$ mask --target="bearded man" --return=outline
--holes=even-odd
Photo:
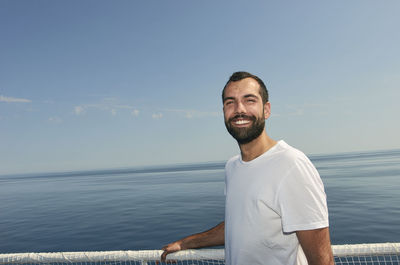
[[[232,158],[226,163],[225,172],[226,197],[225,220],[210,230],[189,236],[164,246],[161,260],[165,261],[168,254],[180,250],[225,245],[225,262],[229,265],[252,265],[256,264],[287,265],[303,264],[334,265],[329,234],[328,212],[324,187],[318,172],[307,157],[300,151],[287,144],[282,140],[276,141],[269,137],[265,129],[265,121],[272,114],[266,86],[260,78],[247,72],[236,72],[229,79],[222,92],[224,119],[227,130],[237,140],[240,150],[240,154]]]

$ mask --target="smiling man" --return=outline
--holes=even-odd
[[[262,80],[256,76],[246,72],[236,72],[230,78],[224,88],[222,94],[225,125],[228,131],[238,142],[241,154],[230,159],[225,166],[226,177],[225,181],[226,191],[225,221],[210,230],[190,236],[164,246],[161,261],[165,261],[167,254],[186,249],[225,245],[225,256],[226,264],[233,265],[271,264],[280,265],[309,264],[334,265],[329,235],[328,212],[323,184],[317,171],[308,158],[300,151],[288,145],[282,140],[276,141],[269,137],[265,129],[265,120],[270,117],[271,108],[266,87]]]

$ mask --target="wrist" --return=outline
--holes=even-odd
[[[187,245],[184,239],[178,241],[177,242],[179,246],[180,250],[183,250],[187,249]]]

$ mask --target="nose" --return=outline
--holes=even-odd
[[[242,102],[238,102],[235,107],[236,107],[235,109],[235,113],[239,114],[247,112],[246,111],[244,104]]]

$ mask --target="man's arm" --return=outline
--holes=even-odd
[[[164,251],[161,256],[161,262],[165,262],[167,254],[186,249],[192,249],[196,248],[209,247],[213,246],[224,245],[225,241],[224,232],[225,223],[221,221],[221,223],[207,231],[189,236],[177,241],[171,243],[167,245],[162,248]]]
[[[329,229],[327,226],[326,228],[311,230],[300,231],[296,231],[298,239],[307,259],[309,265],[334,265],[334,261],[331,246],[329,233]]]

